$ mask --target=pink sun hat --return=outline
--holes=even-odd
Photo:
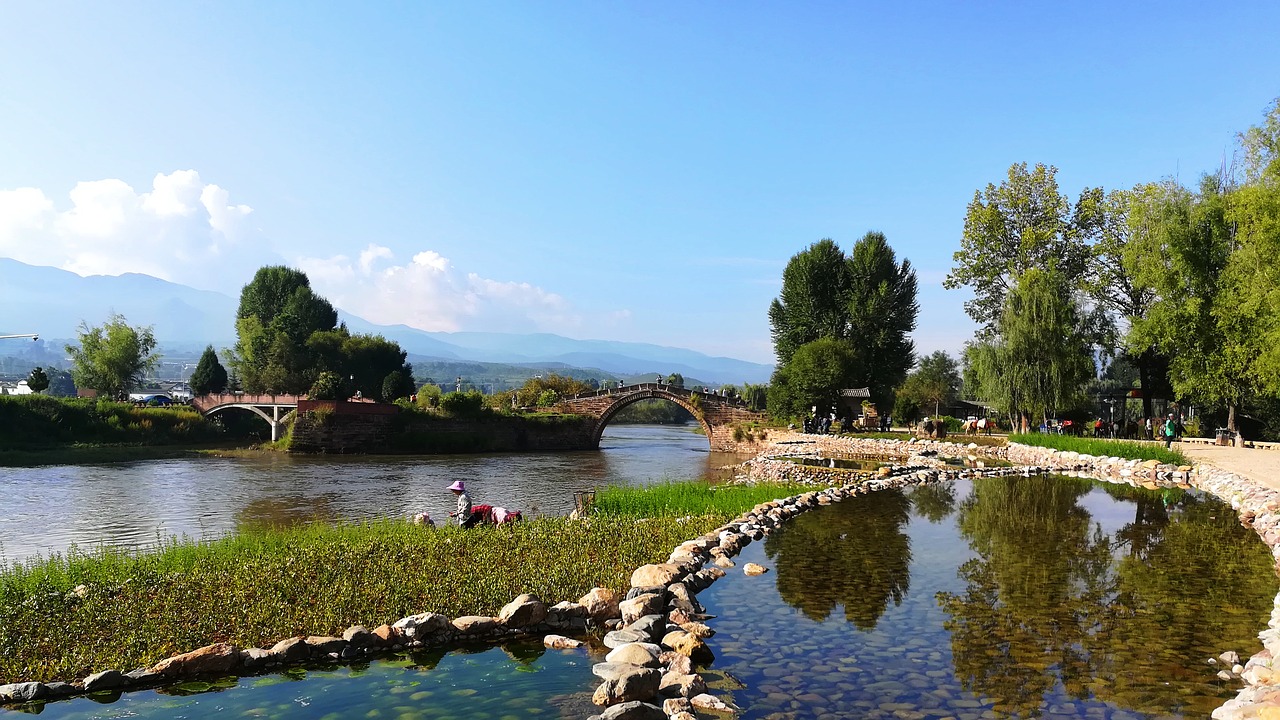
[[[447,489],[451,491],[465,491],[465,487],[463,481],[456,481],[451,485]]]

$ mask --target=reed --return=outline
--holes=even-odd
[[[1103,457],[1116,457],[1140,460],[1156,460],[1162,463],[1178,465],[1188,465],[1190,461],[1178,450],[1167,450],[1157,443],[1076,437],[1065,435],[1029,433],[1027,434],[1011,434],[1008,439],[1010,442]]]
[[[594,504],[595,513],[607,517],[642,517],[665,518],[708,514],[730,518],[761,503],[809,491],[814,488],[793,484],[716,485],[703,481],[667,482],[642,487],[620,486],[604,488],[597,492]]]

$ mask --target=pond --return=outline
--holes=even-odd
[[[744,709],[743,718],[1070,718],[1204,718],[1239,689],[1239,682],[1223,683],[1207,660],[1231,649],[1246,657],[1261,648],[1255,634],[1266,626],[1277,587],[1270,555],[1254,533],[1240,526],[1232,510],[1215,500],[1189,492],[1133,490],[1076,479],[1036,477],[991,479],[876,493],[804,514],[744,552],[737,563],[758,562],[773,571],[757,578],[734,571],[699,596],[715,619],[714,669],[736,679],[733,701]]]
[[[596,711],[590,700],[595,683],[590,668],[596,660],[583,651],[545,650],[540,643],[525,643],[496,648],[409,653],[366,664],[286,672],[258,677],[228,678],[211,683],[191,683],[158,691],[111,694],[28,707],[46,717],[70,720],[121,718],[196,718],[213,716],[290,719],[388,718],[394,720],[442,720],[452,718],[486,718],[493,720],[584,718]]]

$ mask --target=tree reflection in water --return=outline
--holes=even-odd
[[[909,496],[913,510],[917,516],[927,519],[930,523],[937,524],[941,522],[955,510],[956,499],[954,483],[950,482],[924,484],[913,486],[909,492]]]
[[[967,585],[963,594],[939,593],[936,599],[947,615],[956,675],[968,691],[998,699],[997,711],[1036,718],[1062,693],[1075,700],[1099,700],[1140,712],[1207,716],[1220,701],[1206,658],[1230,647],[1246,652],[1258,646],[1252,635],[1265,623],[1275,585],[1269,554],[1253,534],[1237,525],[1229,509],[1185,495],[1136,490],[1111,493],[1134,504],[1135,519],[1110,536],[1097,527],[1079,501],[1094,486],[1090,481],[1058,477],[978,480],[959,508],[959,529],[977,556],[960,567],[959,576]],[[1168,681],[1205,681],[1196,693],[1170,693]]]
[[[904,531],[912,504],[900,490],[884,490],[836,504],[819,513],[805,514],[789,522],[787,532],[769,536],[763,548],[776,565],[776,589],[785,601],[815,621],[826,620],[838,605],[843,605],[846,619],[863,631],[872,630],[891,602],[901,604],[909,588],[910,540]]]

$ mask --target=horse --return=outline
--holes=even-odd
[[[994,421],[987,418],[982,418],[972,422],[974,422],[975,427],[974,434],[980,432],[990,437]]]
[[[974,419],[976,420],[968,420],[964,422],[961,428],[961,434],[976,435],[981,427],[982,421]]]

